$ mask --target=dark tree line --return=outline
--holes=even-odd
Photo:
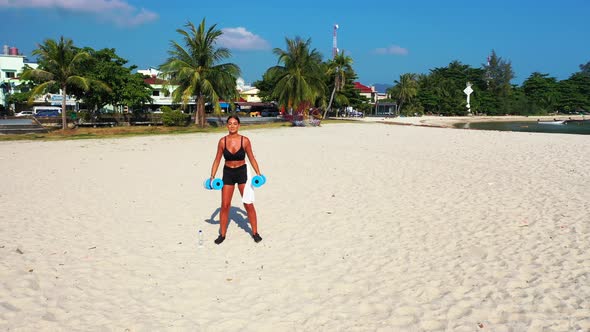
[[[388,90],[389,97],[402,106],[401,113],[409,115],[414,114],[467,115],[466,96],[463,92],[467,82],[471,82],[473,91],[470,102],[472,112],[476,114],[497,115],[539,115],[558,112],[563,113],[578,113],[590,110],[590,62],[580,65],[580,71],[572,74],[569,78],[560,81],[546,73],[533,73],[519,86],[510,83],[514,77],[511,62],[502,59],[493,50],[489,62],[477,69],[454,60],[446,67],[432,69],[428,75],[403,74],[393,87]]]

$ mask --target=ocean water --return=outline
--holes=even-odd
[[[482,122],[462,123],[458,123],[453,126],[456,128],[484,130],[511,131],[526,132],[554,133],[567,134],[573,134],[590,135],[590,121],[563,123],[552,123],[532,121],[508,121],[504,122],[497,121],[499,122]]]

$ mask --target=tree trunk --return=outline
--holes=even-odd
[[[332,91],[328,106],[324,112],[323,117],[323,119],[325,119],[328,112],[331,108],[331,107],[336,90],[336,86],[335,84],[333,91]]]
[[[199,100],[198,96],[195,100],[195,125],[198,126],[199,124],[200,117],[199,116],[201,111],[200,108]]]
[[[67,129],[67,123],[66,104],[66,87],[64,84],[62,87],[62,129],[65,130]]]
[[[205,111],[204,98],[203,96],[199,96],[196,101],[197,110],[196,111],[195,118],[195,122],[199,127],[204,128],[205,126]]]
[[[206,124],[206,120],[205,107],[204,97],[201,97],[201,101],[200,102],[202,111],[201,114],[201,127],[204,128]]]

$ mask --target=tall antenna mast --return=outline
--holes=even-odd
[[[333,45],[332,54],[334,59],[336,57],[338,53],[337,42],[337,31],[339,27],[338,24],[334,24],[333,29]]]

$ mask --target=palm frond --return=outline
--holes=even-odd
[[[90,85],[88,79],[80,76],[72,75],[67,78],[65,82],[68,86],[69,85],[75,86],[84,90],[88,90]]]
[[[32,104],[35,98],[40,95],[45,93],[48,89],[55,85],[58,82],[52,81],[47,81],[45,82],[40,84],[33,88],[27,103]]]
[[[45,70],[39,69],[25,69],[21,75],[21,79],[25,80],[38,81],[43,81],[52,80],[54,76],[54,74]]]

